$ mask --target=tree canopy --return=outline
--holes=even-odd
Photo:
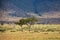
[[[38,21],[36,18],[32,17],[32,18],[20,19],[19,22],[15,23],[20,25],[29,24],[34,24],[34,22]]]

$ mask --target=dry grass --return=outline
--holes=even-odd
[[[56,32],[52,33],[54,32],[48,32],[48,34],[45,33],[47,32],[35,33],[23,32],[7,32],[3,33],[0,33],[0,40],[60,40],[60,34]]]
[[[38,32],[21,32],[21,31],[16,31],[16,32],[9,32],[9,31],[6,31],[6,32],[0,32],[0,40],[60,40],[60,33],[59,32],[40,32],[38,33]],[[48,25],[42,25],[41,23],[39,26],[38,24],[34,25],[34,27],[31,28],[37,27],[37,28],[42,28],[42,29],[45,29],[45,28],[57,28],[57,29],[60,29],[60,24],[57,25],[50,25],[48,24]],[[7,25],[3,25],[6,28],[6,27],[9,28],[9,27],[12,27],[13,25],[9,25],[7,26]],[[20,27],[16,26],[17,27],[17,29]],[[24,28],[26,25],[23,26]],[[33,26],[33,25],[32,26]]]

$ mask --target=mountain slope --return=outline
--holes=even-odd
[[[56,24],[60,23],[59,19],[60,20],[60,12],[59,11],[55,12],[55,11],[48,11],[48,12],[43,12],[41,13],[41,11],[45,11],[46,10],[46,11],[49,10],[51,8],[47,9],[47,7],[45,8],[44,2],[43,4],[41,4],[41,6],[38,5],[35,5],[39,7],[37,8],[39,10],[40,9],[40,11],[39,11],[40,13],[35,13],[33,7],[29,8],[29,6],[33,6],[33,5],[31,5],[32,3],[30,5],[28,3],[27,1],[24,2],[24,0],[21,0],[24,3],[20,4],[22,6],[16,5],[20,3],[16,3],[16,2],[10,2],[14,0],[2,2],[2,5],[3,5],[2,9],[0,10],[0,15],[2,15],[2,17],[0,16],[0,21],[18,21],[20,18],[28,18],[28,17],[33,17],[33,16],[37,18],[39,18],[40,21],[39,23],[50,23],[53,24],[56,23]],[[54,8],[50,6],[54,10],[54,9],[57,9],[55,7]],[[41,14],[41,16],[38,15]],[[53,3],[55,3],[54,1]],[[41,8],[39,8],[40,6]],[[26,9],[28,9],[27,11]],[[56,7],[58,8],[57,6]],[[26,4],[24,5],[24,4]],[[55,6],[55,4],[54,5]],[[29,11],[29,10],[31,10]],[[17,1],[17,0],[16,0]],[[19,1],[19,0],[18,0]],[[31,0],[32,1],[32,0]],[[39,0],[38,0],[39,1]],[[50,4],[50,3],[49,3]],[[57,3],[56,4],[57,4]],[[59,4],[59,3],[58,3]],[[29,6],[28,5],[29,5]],[[52,5],[53,6],[53,5]],[[19,7],[18,6],[19,6]],[[42,10],[43,9],[43,10]],[[46,9],[47,9],[47,10]]]

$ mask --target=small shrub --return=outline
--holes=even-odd
[[[9,32],[16,32],[16,30],[12,30]]]
[[[54,29],[49,29],[45,30],[47,31],[50,32],[48,31],[54,32]]]
[[[0,32],[5,32],[6,30],[7,29],[1,28],[0,27]]]
[[[49,34],[47,32],[43,34]]]

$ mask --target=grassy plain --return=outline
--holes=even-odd
[[[36,24],[31,26],[31,32],[28,31],[28,26],[27,25],[23,25],[23,30],[25,31],[21,32],[20,29],[21,29],[19,25],[15,25],[11,24],[13,25],[6,24],[4,25],[0,25],[0,29],[3,29],[5,28],[6,31],[4,32],[0,32],[0,40],[60,40],[60,24],[43,24],[45,25],[41,24]],[[34,32],[35,30],[36,32]],[[3,27],[4,28],[2,28],[2,27]],[[36,31],[36,30],[37,30],[38,31]]]

